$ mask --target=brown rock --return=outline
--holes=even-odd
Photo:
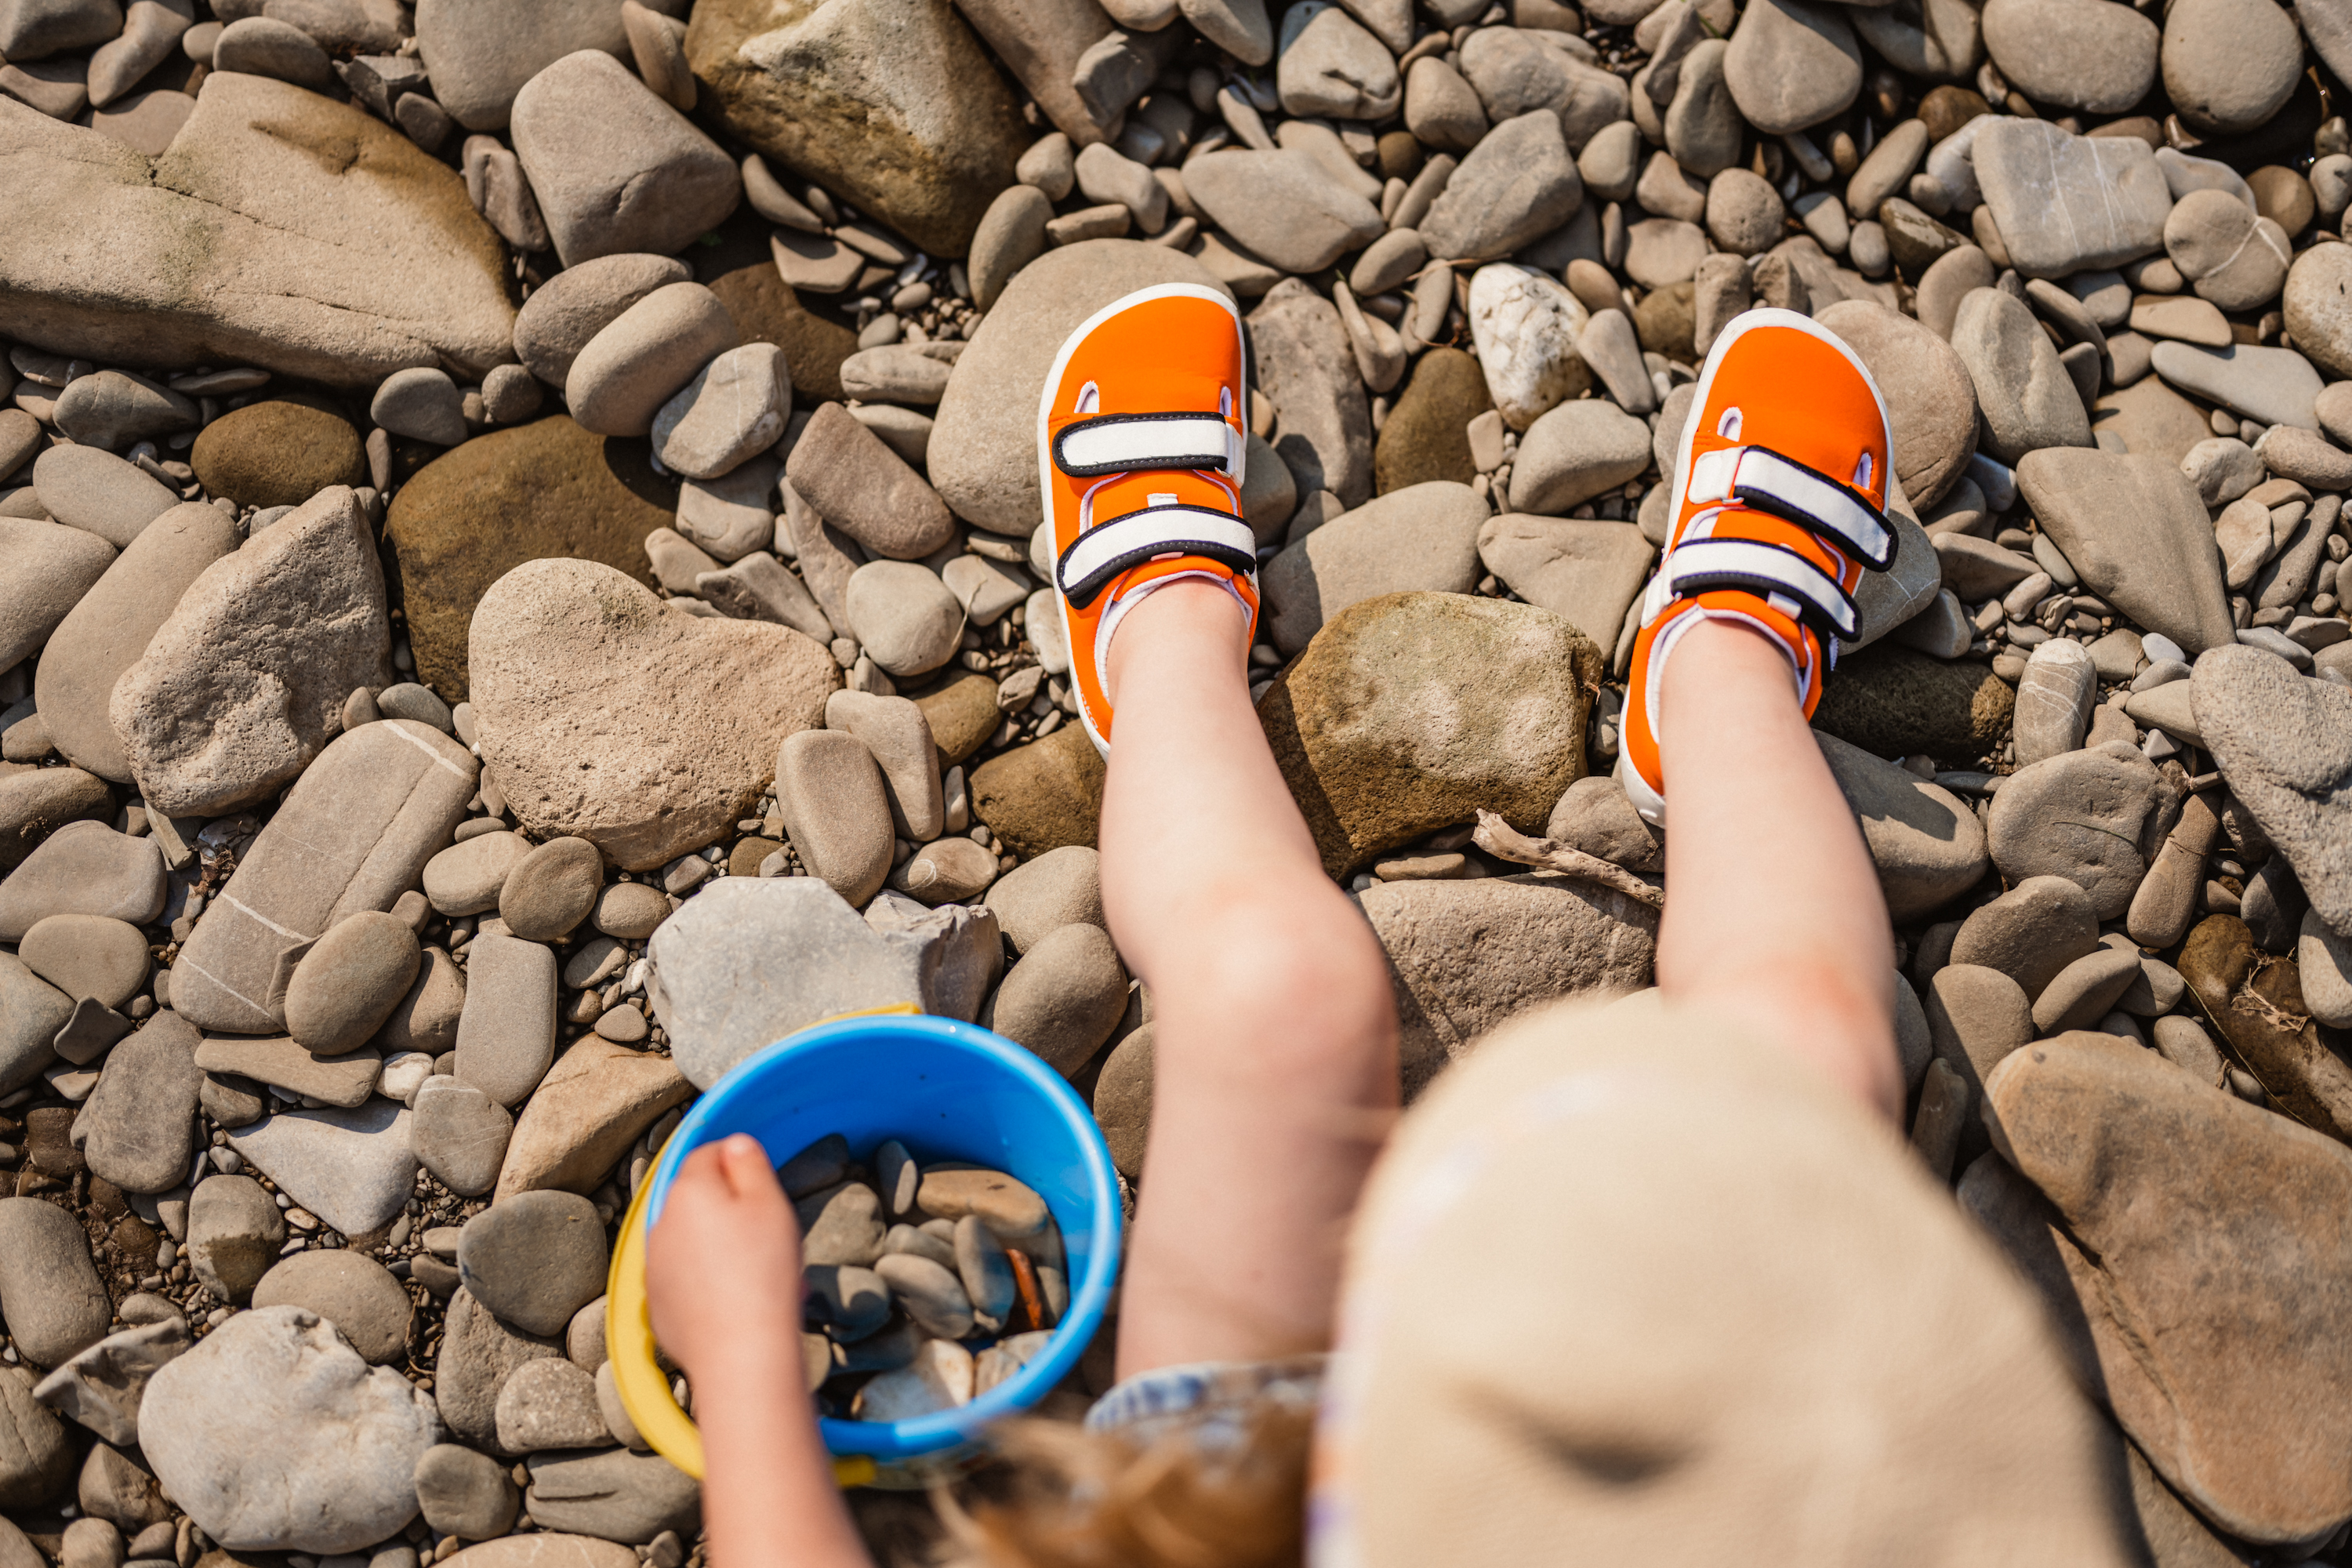
[[[1924,753],[1950,765],[1966,765],[2000,748],[2015,705],[2015,689],[1982,665],[1966,661],[1944,662],[1910,649],[1882,643],[1843,659],[1830,678],[1812,721],[1814,727],[1883,758]]]
[[[2324,1042],[2304,1000],[2295,963],[2260,952],[2246,923],[2234,915],[2215,914],[2200,922],[2189,934],[2177,965],[2201,1011],[2279,1106],[2295,1119],[2339,1139],[2352,1140],[2352,1067]]]
[[[385,591],[372,530],[353,491],[335,486],[204,571],[113,689],[109,714],[145,799],[169,816],[220,816],[257,803],[299,773],[342,728],[342,708],[354,689],[379,689],[394,679]]]
[[[1073,723],[1034,743],[1000,753],[974,769],[968,781],[973,814],[1015,855],[1029,859],[1066,845],[1096,845],[1106,771],[1104,760],[1080,727]]]
[[[1448,480],[1467,485],[1477,474],[1466,435],[1466,423],[1494,406],[1482,368],[1475,356],[1455,348],[1435,346],[1419,357],[1411,378],[1379,433],[1374,460],[1376,491],[1381,494],[1431,480]]]
[[[492,1201],[533,1190],[590,1191],[661,1114],[693,1097],[695,1088],[664,1058],[650,1056],[591,1036],[568,1047],[542,1079],[518,1117]]]
[[[610,567],[588,561],[542,560],[520,565],[484,593],[472,626],[473,700],[482,756],[520,824],[541,839],[571,835],[586,839],[624,869],[645,870],[717,840],[752,806],[771,776],[775,749],[786,736],[822,724],[824,700],[840,680],[830,652],[796,631],[767,623],[688,617]]]
[[[1385,850],[1490,809],[1524,832],[1541,833],[1554,805],[1585,769],[1581,736],[1604,660],[1601,652],[1563,618],[1532,606],[1457,595],[1391,594],[1358,603],[1331,619],[1265,692],[1257,706],[1260,721],[1330,873],[1343,876]]]
[[[845,326],[803,308],[792,288],[782,279],[769,253],[764,222],[747,248],[731,242],[738,226],[730,222],[715,260],[696,257],[698,277],[720,300],[735,322],[742,342],[771,342],[782,349],[796,401],[806,406],[842,397],[838,367],[856,349],[856,336]]]
[[[15,868],[57,828],[71,821],[107,817],[112,812],[112,795],[104,780],[77,767],[25,770],[0,775],[0,875]]]
[[[205,427],[189,454],[190,463],[207,493],[260,508],[301,505],[318,491],[333,485],[361,486],[370,481],[362,439],[350,420],[325,399],[298,394],[253,403],[226,414]]]
[[[0,158],[10,170],[11,220],[0,236],[11,338],[111,364],[150,367],[253,364],[333,385],[370,386],[398,369],[445,363],[471,379],[511,357],[512,306],[508,302],[505,249],[470,204],[457,172],[362,110],[261,75],[223,71],[206,82],[188,120],[154,161],[113,140],[19,108],[0,120]]]
[[[834,191],[935,256],[962,256],[991,199],[1013,181],[1014,165],[1028,139],[1011,90],[961,16],[942,0],[861,0],[809,10],[775,0],[719,0],[698,7],[686,40],[688,60],[719,123],[752,149]]]
[[[1408,1097],[1486,1033],[1524,1009],[1570,995],[1634,990],[1651,984],[1658,912],[1622,895],[1570,879],[1517,876],[1461,880],[1423,879],[1375,884],[1358,898],[1389,959],[1399,1021],[1399,1068]]]
[[[419,679],[454,704],[468,694],[467,638],[475,606],[492,584],[527,560],[568,556],[603,563],[649,585],[655,582],[643,544],[647,534],[672,523],[678,484],[652,471],[647,442],[593,436],[560,414],[527,426],[478,437],[426,466],[396,493],[386,523],[396,595],[404,606]]]
[[[976,671],[959,673],[933,690],[915,700],[929,724],[945,767],[960,764],[989,739],[1003,720],[996,700],[997,683]]]
[[[2045,1195],[2082,1250],[2068,1269],[2090,1328],[2105,1394],[2120,1423],[2165,1479],[2221,1528],[2252,1542],[2283,1543],[2323,1536],[2352,1513],[2352,1341],[2344,1304],[2352,1297],[2352,1238],[2340,1221],[2352,1201],[2352,1150],[2197,1081],[2152,1052],[2105,1034],[2073,1032],[2013,1053],[1990,1078],[1986,1117],[1998,1151]]]

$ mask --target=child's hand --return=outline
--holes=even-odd
[[[748,1135],[737,1134],[695,1151],[680,1166],[659,1222],[647,1239],[646,1289],[653,1328],[663,1349],[698,1380],[755,1349],[780,1352],[788,1365],[797,1368],[803,1285],[798,1223],[760,1142]]]

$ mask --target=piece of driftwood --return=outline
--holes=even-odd
[[[1664,892],[1621,866],[1548,838],[1534,838],[1513,828],[1496,814],[1479,809],[1474,841],[1482,851],[1504,859],[1598,884],[1654,909],[1663,910]]]

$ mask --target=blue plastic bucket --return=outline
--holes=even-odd
[[[1122,1213],[1118,1181],[1107,1145],[1087,1107],[1057,1071],[1025,1048],[971,1024],[928,1016],[873,1015],[847,1017],[812,1026],[745,1058],[700,1098],[670,1136],[646,1181],[646,1229],[657,1223],[678,1167],[696,1148],[736,1133],[751,1133],[778,1164],[830,1133],[843,1134],[856,1158],[866,1159],[882,1140],[898,1139],[919,1163],[955,1159],[1004,1172],[1039,1193],[1062,1233],[1069,1302],[1045,1350],[1006,1380],[960,1408],[896,1424],[821,1419],[822,1438],[835,1456],[866,1456],[882,1467],[970,1445],[988,1424],[1032,1405],[1073,1370],[1101,1322],[1118,1272]]]

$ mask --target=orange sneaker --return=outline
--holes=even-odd
[[[1761,630],[1787,653],[1805,715],[1814,711],[1839,639],[1859,630],[1853,595],[1864,569],[1884,570],[1893,563],[1897,539],[1885,514],[1890,441],[1885,406],[1868,372],[1841,340],[1806,317],[1784,310],[1760,309],[1741,314],[1717,337],[1702,371],[1672,476],[1675,515],[1665,555],[1645,593],[1630,675],[1616,775],[1640,814],[1654,825],[1664,826],[1664,785],[1657,730],[1664,668],[1682,634],[1703,620],[1732,620]]]
[[[1046,378],[1037,417],[1041,488],[1055,543],[1055,587],[1061,608],[1079,719],[1107,756],[1113,719],[1102,676],[1112,636],[1122,616],[1154,588],[1185,578],[1213,579],[1231,591],[1249,616],[1253,641],[1259,603],[1255,538],[1240,512],[1245,437],[1245,353],[1239,314],[1223,293],[1198,286],[1171,283],[1129,293],[1094,314],[1066,340]]]

